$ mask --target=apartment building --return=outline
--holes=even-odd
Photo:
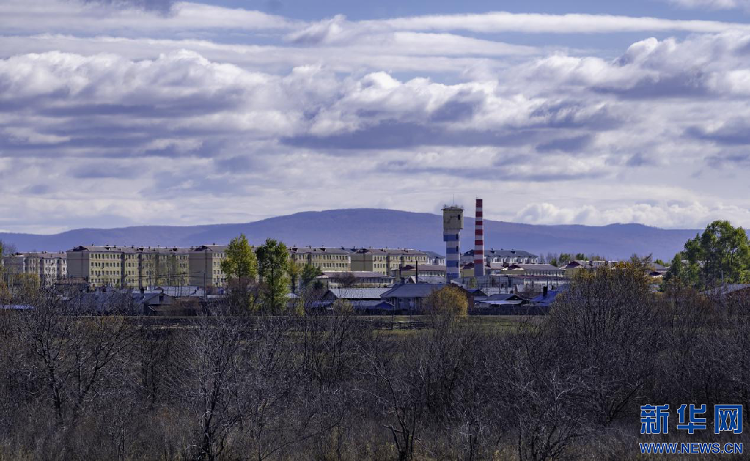
[[[377,272],[387,275],[392,275],[393,271],[397,271],[400,267],[404,266],[427,265],[430,259],[426,253],[418,250],[408,249],[392,249],[386,248],[380,249],[364,248],[362,249],[355,249],[351,254],[351,265],[353,271],[366,271]]]
[[[198,286],[215,287],[226,285],[227,279],[221,268],[221,262],[225,259],[226,246],[220,245],[204,245],[202,246],[190,248],[188,254],[188,269],[190,285]]]
[[[31,252],[29,253],[17,253],[3,258],[3,263],[5,271],[9,276],[16,274],[31,274],[37,276],[42,286],[50,286],[59,280],[67,277],[67,261],[65,253]]]
[[[384,249],[367,249],[363,248],[361,249],[355,249],[351,254],[351,266],[353,271],[362,271],[377,272],[386,275],[390,275],[388,268],[388,255]]]
[[[300,266],[310,264],[318,268],[323,272],[349,272],[353,270],[350,251],[342,248],[316,247],[293,247],[289,249],[291,261]]]
[[[67,251],[68,267],[68,275],[72,278],[79,278],[88,282],[91,287],[100,287],[104,286],[119,287],[128,286],[123,279],[125,254],[135,254],[135,248],[112,246],[79,246]]]
[[[79,278],[85,280],[93,288],[106,286],[123,288],[144,289],[151,286],[183,286],[187,285],[208,286],[219,286],[224,284],[226,280],[220,267],[220,262],[224,255],[224,246],[213,245],[190,248],[166,247],[102,246],[79,246],[67,252],[68,274],[71,278]]]

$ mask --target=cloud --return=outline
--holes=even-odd
[[[0,12],[22,20],[18,25],[1,16],[0,26],[9,25],[0,45],[0,119],[0,187],[6,199],[0,206],[0,227],[11,229],[43,229],[45,215],[49,229],[94,222],[96,215],[128,223],[240,222],[278,214],[319,208],[390,206],[434,212],[435,203],[452,196],[502,195],[487,217],[541,223],[579,222],[589,224],[642,221],[655,225],[701,227],[701,220],[722,216],[748,224],[744,171],[747,165],[744,119],[750,94],[750,31],[731,31],[726,24],[580,15],[549,16],[496,14],[352,21],[340,16],[310,24],[266,14],[183,2],[174,3],[168,14],[147,6],[117,7],[108,4],[50,0],[49,5],[61,21],[52,21],[46,12],[31,15],[19,0],[0,4]],[[722,33],[700,33],[681,39],[642,38],[614,57],[608,52],[519,45],[512,34],[485,36],[503,30],[562,33],[586,32],[715,30],[721,24]]]
[[[711,124],[714,126],[704,127],[698,126],[690,127],[685,131],[689,136],[698,139],[709,141],[717,144],[731,146],[746,146],[750,145],[750,127],[744,118],[733,118],[722,123],[716,124]]]
[[[667,0],[671,3],[684,8],[701,8],[717,10],[736,9],[750,9],[750,1],[746,0]]]
[[[174,0],[82,0],[83,3],[104,5],[120,9],[127,9],[131,8],[140,9],[148,11],[156,11],[162,13],[166,13],[170,12],[175,2]]]
[[[483,14],[441,15],[421,16],[360,22],[366,27],[385,27],[397,30],[429,31],[469,31],[477,33],[506,33],[511,32],[524,33],[577,34],[598,33],[675,31],[707,33],[720,33],[731,29],[750,31],[750,26],[743,23],[726,23],[714,21],[692,20],[677,20],[646,17],[636,17],[605,15],[567,14],[563,15],[541,14],[523,14],[503,12],[492,12]]]
[[[316,22],[305,23],[257,11],[180,1],[159,0],[6,0],[0,4],[0,26],[5,33],[53,33],[58,32],[109,33],[116,30],[124,34],[137,36],[145,31],[163,33],[167,31],[283,31],[292,42],[309,45],[333,42],[358,36],[383,34],[397,32],[435,32],[464,31],[479,34],[514,33],[545,34],[594,34],[628,32],[673,32],[720,33],[729,30],[750,31],[749,24],[698,20],[678,20],[658,18],[605,15],[570,14],[561,15],[494,12],[479,14],[436,15],[407,17],[376,20],[348,21],[341,15]],[[719,5],[740,4],[740,0],[716,0]],[[277,3],[265,4],[268,11],[281,11],[276,8],[267,8]]]
[[[579,152],[588,148],[594,142],[594,137],[589,134],[582,135],[571,137],[554,139],[550,141],[540,144],[536,148],[538,152],[550,152],[559,151],[572,153]]]
[[[93,34],[118,32],[125,35],[139,35],[145,32],[164,34],[168,32],[217,30],[264,31],[280,30],[284,31],[301,26],[299,22],[257,11],[222,7],[199,3],[163,0],[92,0],[88,1],[66,0],[4,0],[0,5],[0,26],[4,34],[21,33],[50,33],[55,32]]]
[[[693,202],[674,202],[658,201],[654,203],[640,203],[610,207],[598,207],[591,205],[586,205],[577,207],[565,206],[559,206],[549,203],[537,203],[529,204],[516,214],[515,219],[522,222],[537,224],[575,224],[583,222],[593,225],[604,225],[616,223],[640,223],[648,225],[672,228],[697,228],[704,227],[705,223],[730,214],[739,217],[743,220],[750,218],[750,211],[729,205],[719,204],[706,205],[697,201]]]
[[[295,31],[288,36],[288,40],[293,43],[306,44],[319,44],[334,41],[342,35],[344,31],[343,25],[347,22],[344,15],[337,15],[330,19],[324,20],[310,25],[301,30]]]

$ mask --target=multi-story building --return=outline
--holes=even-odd
[[[194,247],[189,249],[188,258],[188,269],[190,285],[205,287],[214,286],[222,286],[226,284],[227,278],[221,268],[221,263],[225,257],[226,246],[220,245],[202,245],[204,246]]]
[[[126,259],[125,254],[135,254],[135,248],[112,246],[79,246],[67,251],[68,267],[68,273],[71,278],[80,278],[88,282],[91,287],[99,287],[103,286],[120,287],[127,286],[123,277],[125,260],[132,261],[132,259]]]
[[[309,264],[318,268],[323,272],[349,272],[353,270],[350,251],[342,248],[316,247],[293,247],[289,249],[291,261],[298,265],[303,266]]]
[[[67,278],[67,256],[65,252],[53,253],[49,253],[43,252],[38,254],[40,259],[39,264],[41,283],[46,286],[51,286],[57,281]]]
[[[189,256],[192,249],[173,247],[166,248],[162,247],[138,248],[138,254],[140,267],[148,286],[183,286],[188,285],[190,281],[189,264]]]
[[[352,267],[352,271],[366,271],[379,272],[386,275],[392,275],[393,271],[408,265],[427,265],[430,258],[426,253],[418,250],[408,249],[366,249],[356,249],[351,253]]]
[[[66,253],[29,252],[31,253],[18,253],[4,257],[2,262],[9,277],[15,274],[28,274],[38,276],[41,286],[50,286],[59,280],[67,277],[67,268]]]
[[[93,288],[105,286],[140,289],[145,289],[152,286],[221,285],[226,281],[220,268],[220,261],[223,257],[225,246],[208,246],[192,248],[160,247],[79,246],[67,252],[69,277],[83,279]],[[195,263],[195,270],[191,272],[191,262]]]
[[[389,275],[388,255],[386,251],[382,249],[369,249],[363,248],[361,249],[355,249],[351,254],[351,266],[353,271],[364,271],[377,272],[385,275]]]

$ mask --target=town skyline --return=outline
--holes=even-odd
[[[116,227],[150,224],[187,225],[253,221],[302,211],[345,208],[382,208],[434,213],[452,197],[466,205],[479,195],[487,200],[487,219],[536,224],[601,224],[636,222],[664,228],[702,228],[716,218],[750,226],[745,174],[748,164],[747,110],[750,34],[746,1],[642,1],[606,5],[589,1],[504,3],[501,9],[490,2],[383,4],[381,8],[323,1],[314,11],[300,2],[193,2],[147,1],[10,0],[0,3],[0,109],[0,192],[0,231],[50,233],[83,227]]]

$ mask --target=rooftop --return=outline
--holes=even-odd
[[[446,284],[433,284],[420,283],[416,284],[404,284],[394,287],[381,295],[383,299],[392,298],[420,298],[429,296],[431,293],[444,287]]]

